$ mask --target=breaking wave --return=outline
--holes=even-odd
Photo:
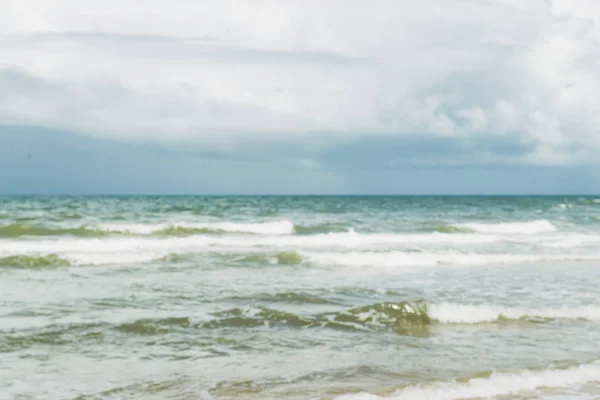
[[[146,224],[101,224],[96,226],[86,225],[75,227],[51,227],[21,224],[15,224],[0,226],[0,238],[17,238],[27,236],[64,236],[87,237],[99,237],[121,235],[148,235],[171,236],[182,236],[198,234],[239,233],[266,235],[289,235],[295,232],[294,224],[290,221],[284,220],[275,222],[253,223],[235,223],[229,222],[207,223],[190,223],[186,222],[176,223]]]
[[[267,241],[226,237],[194,237],[161,239],[155,238],[69,239],[29,241],[5,241],[0,249],[0,260],[3,265],[63,265],[96,265],[140,263],[163,260],[172,262],[185,261],[196,261],[200,257],[217,257],[228,263],[236,265],[297,265],[388,268],[403,267],[468,266],[561,261],[567,262],[594,261],[600,260],[600,254],[554,253],[517,254],[503,253],[464,253],[440,249],[395,251],[347,251],[347,247],[361,247],[350,243],[338,242],[339,251],[314,251],[327,244],[315,241],[277,240],[276,236]],[[289,237],[284,239],[304,239],[301,237]]]
[[[523,222],[513,222],[491,223],[487,224],[483,223],[467,223],[454,225],[460,229],[465,229],[474,232],[480,233],[503,234],[535,234],[552,232],[556,232],[557,228],[549,221],[545,220],[533,220],[535,221]]]
[[[557,309],[525,309],[502,307],[487,305],[468,305],[448,303],[432,304],[421,301],[413,302],[386,302],[340,311],[309,316],[302,316],[259,306],[253,306],[245,308],[237,308],[214,314],[216,319],[207,323],[206,326],[218,327],[227,326],[255,326],[267,324],[283,324],[297,326],[313,326],[382,329],[394,329],[413,326],[425,326],[435,324],[474,324],[515,320],[533,321],[561,319],[580,319],[594,321],[600,320],[600,307],[596,306],[563,308]]]
[[[201,322],[202,327],[209,328],[236,327],[249,327],[267,325],[285,325],[299,327],[316,327],[362,329],[390,329],[402,333],[403,329],[413,327],[425,327],[436,324],[474,324],[518,320],[538,322],[541,320],[568,319],[600,320],[600,307],[596,306],[555,309],[524,309],[479,305],[467,305],[447,303],[433,304],[421,301],[411,302],[384,302],[346,310],[303,316],[257,305],[226,310],[212,314],[213,320]],[[284,299],[275,296],[269,300],[290,301],[289,293]]]
[[[508,320],[570,319],[578,319],[594,321],[600,321],[600,306],[566,307],[554,309],[534,309],[502,307],[489,305],[476,305],[449,303],[442,303],[433,305],[428,308],[428,314],[430,318],[440,323],[453,324],[472,324]]]
[[[106,313],[96,316],[93,320],[76,318],[54,321],[46,327],[45,318],[35,322],[31,330],[22,331],[11,346],[13,350],[27,345],[32,340],[50,340],[58,344],[67,344],[83,335],[88,335],[91,328],[95,332],[110,330],[129,335],[163,335],[174,331],[206,329],[236,329],[283,326],[293,328],[320,329],[331,329],[351,331],[386,331],[401,335],[426,334],[432,326],[449,324],[454,325],[463,324],[505,323],[511,320],[540,323],[556,319],[579,319],[600,321],[600,307],[596,306],[553,309],[523,309],[482,305],[470,305],[446,303],[432,304],[422,301],[407,301],[405,302],[384,302],[348,309],[309,315],[301,315],[259,305],[234,308],[208,314],[197,315],[174,312],[157,313],[153,310],[132,315]],[[288,292],[271,295],[260,295],[254,298],[244,298],[249,301],[267,301],[272,303],[309,302],[316,304],[338,306],[326,300],[309,294]]]
[[[432,320],[428,314],[428,304],[423,302],[391,302],[387,303],[379,303],[342,312],[327,314],[321,316],[330,323],[334,324],[347,325],[355,327],[388,328],[394,328],[413,325],[422,326],[431,324]]]
[[[342,224],[295,225],[290,221],[284,220],[270,222],[256,223],[216,222],[212,223],[190,222],[180,222],[135,224],[105,223],[97,225],[85,225],[74,227],[54,227],[31,225],[19,223],[0,226],[0,238],[17,238],[25,236],[64,236],[87,237],[98,237],[124,235],[135,235],[146,236],[150,235],[161,236],[186,236],[198,234],[240,233],[264,235],[289,235],[293,234],[306,235],[321,234],[335,232],[347,232],[349,228]]]
[[[478,223],[426,225],[429,233],[415,234],[400,234],[386,233],[360,235],[346,225],[337,223],[327,223],[312,225],[296,225],[288,220],[277,221],[254,223],[219,222],[208,223],[196,222],[135,223],[131,224],[117,223],[104,223],[96,225],[84,225],[73,227],[55,227],[32,225],[18,223],[0,226],[0,238],[18,238],[26,236],[70,236],[88,238],[125,235],[148,236],[186,236],[204,234],[213,234],[234,233],[276,236],[297,235],[310,237],[345,237],[349,239],[360,237],[366,241],[376,241],[425,240],[424,237],[435,237],[431,234],[442,234],[446,236],[457,236],[457,238],[447,240],[454,241],[459,240],[479,242],[491,239],[478,237],[472,233],[504,235],[520,234],[527,235],[556,232],[556,227],[546,220],[490,224]]]
[[[370,329],[391,329],[401,331],[405,328],[414,327],[423,327],[432,323],[427,313],[427,303],[415,302],[399,302],[397,303],[380,303],[368,306],[342,311],[312,315],[302,316],[261,306],[251,306],[243,308],[236,308],[213,314],[214,320],[205,322],[201,325],[206,328],[239,327],[270,326],[283,325],[297,327],[323,327],[327,328],[359,330]]]
[[[593,362],[574,367],[562,369],[526,370],[513,373],[492,372],[480,377],[471,378],[461,382],[439,382],[427,385],[421,385],[409,386],[399,390],[388,396],[381,396],[365,393],[353,394],[338,396],[335,400],[400,400],[409,399],[413,400],[426,399],[447,400],[481,398],[491,398],[500,396],[511,395],[533,390],[562,388],[596,382],[600,382],[600,362]]]

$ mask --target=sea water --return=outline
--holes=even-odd
[[[588,399],[600,397],[600,198],[589,197],[0,197],[0,399],[336,399],[340,400],[403,399]]]

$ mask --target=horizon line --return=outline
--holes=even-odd
[[[0,198],[3,197],[593,197],[600,196],[600,193],[590,193],[586,194],[570,193],[539,194],[531,193],[525,193],[503,194],[499,193],[493,194],[446,194],[442,193],[436,194],[419,193],[407,194],[357,193],[321,194],[317,193],[311,194],[260,194],[226,193],[222,194],[214,193],[173,193],[169,194],[153,193],[0,193]]]

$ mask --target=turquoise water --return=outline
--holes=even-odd
[[[0,197],[0,399],[482,399],[588,399],[600,397],[600,197],[26,197]]]

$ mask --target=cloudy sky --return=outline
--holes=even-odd
[[[242,0],[3,0],[0,5],[0,193],[285,193],[600,193],[600,2],[594,0]]]

